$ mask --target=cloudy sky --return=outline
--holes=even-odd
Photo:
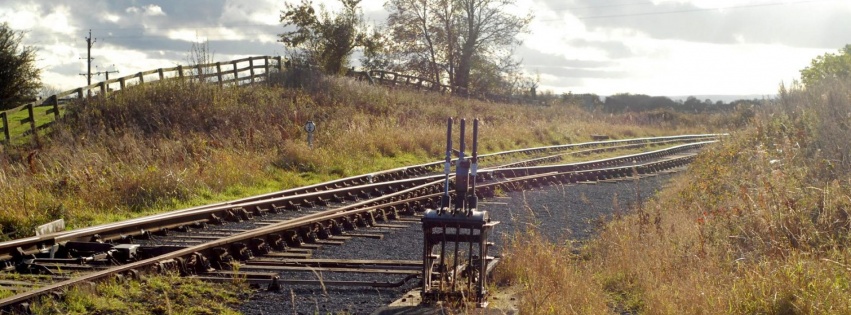
[[[535,18],[530,26],[531,32],[522,36],[525,43],[515,51],[530,75],[539,76],[542,88],[558,92],[609,94],[626,93],[678,96],[693,95],[774,95],[782,81],[788,84],[816,56],[837,50],[851,41],[851,0],[517,0],[511,12],[532,12]],[[160,1],[135,0],[119,1],[93,0],[4,0],[0,6],[0,22],[8,22],[13,29],[26,31],[25,44],[38,47],[44,83],[65,90],[85,85],[85,78],[79,74],[85,72],[86,39],[90,28],[95,39],[92,54],[96,71],[120,71],[111,77],[128,75],[136,72],[187,63],[192,43],[207,40],[215,60],[222,61],[255,55],[284,55],[285,51],[275,35],[284,31],[278,19],[285,0],[200,0]],[[383,7],[384,0],[361,0],[366,17],[379,25],[388,16]],[[314,0],[314,4],[327,2],[334,9],[336,0]]]

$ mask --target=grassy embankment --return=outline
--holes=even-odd
[[[483,153],[531,146],[560,144],[588,140],[591,134],[608,134],[618,138],[697,132],[710,130],[699,118],[683,115],[624,115],[592,114],[567,105],[539,106],[492,104],[425,92],[392,91],[345,80],[331,80],[306,90],[259,86],[226,89],[176,82],[142,86],[73,108],[40,147],[6,147],[0,155],[0,227],[6,238],[28,236],[36,225],[63,217],[72,228],[285,188],[442,158],[445,117],[478,117],[483,119],[481,149]],[[315,149],[307,148],[302,125],[308,120],[314,120],[318,126]]]
[[[0,156],[0,224],[6,238],[30,235],[34,226],[62,217],[74,228],[287,188],[404,165],[441,159],[446,117],[481,117],[481,153],[533,146],[559,144],[589,140],[591,134],[607,134],[617,138],[706,132],[729,121],[720,116],[702,117],[671,113],[611,114],[590,113],[568,104],[541,106],[496,104],[456,98],[429,92],[391,90],[342,79],[312,81],[307,88],[295,89],[261,85],[227,89],[176,81],[140,86],[74,107],[39,146],[6,146]],[[84,303],[69,301],[70,306],[50,306],[73,312],[104,310],[124,299],[133,299],[127,294],[105,294],[111,287],[99,285],[96,296]],[[313,150],[307,147],[302,126],[309,119],[319,125]]]
[[[851,137],[851,85],[846,81],[786,91],[770,106],[759,112],[750,126],[701,154],[685,174],[677,177],[669,188],[631,214],[602,227],[597,237],[576,250],[562,244],[549,243],[532,232],[514,239],[498,275],[500,283],[513,285],[522,292],[522,314],[610,314],[614,311],[637,314],[851,314],[851,250],[849,244],[851,190],[848,175],[851,170],[851,153],[847,146]]]

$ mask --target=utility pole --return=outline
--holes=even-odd
[[[112,73],[119,73],[119,71],[117,70],[111,70],[113,71],[107,70],[103,70],[105,71],[99,71],[91,74],[94,75],[105,75],[105,81],[108,81],[109,79],[109,74]],[[115,68],[115,65],[112,65],[113,69]]]
[[[91,28],[89,31],[89,35],[86,39],[87,45],[87,72],[86,74],[79,74],[87,77],[87,85],[91,85],[91,79],[92,75],[91,70],[92,62],[93,58],[91,56],[91,49],[93,45],[96,41],[96,39],[93,39],[91,33]]]
[[[103,73],[105,76],[105,80],[108,81],[109,79],[109,74],[112,73],[119,73],[118,69],[113,71],[103,71]]]
[[[112,73],[117,73],[120,71],[116,70],[111,71],[107,70],[104,70],[106,71],[99,71],[95,73],[92,73],[92,75],[105,75],[105,79],[104,82],[108,82],[109,80],[109,74]],[[108,83],[106,87],[108,91]],[[113,66],[114,68],[114,65]]]

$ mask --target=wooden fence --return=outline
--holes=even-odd
[[[242,59],[191,66],[178,66],[170,68],[162,68],[146,71],[123,77],[100,82],[55,94],[43,100],[31,102],[0,112],[0,130],[3,136],[0,140],[8,143],[13,139],[29,135],[38,138],[38,130],[46,128],[60,118],[60,104],[76,101],[80,101],[101,95],[105,96],[111,93],[122,90],[129,86],[138,85],[164,80],[178,78],[196,80],[212,84],[218,84],[222,87],[249,84],[267,80],[272,69],[283,71],[285,64],[280,56],[257,56]],[[8,121],[16,116],[20,125],[30,125],[27,129],[19,134],[11,135],[12,129]],[[41,124],[37,124],[37,109],[47,108],[43,115],[52,116],[52,120]]]
[[[145,71],[119,78],[109,80],[62,92],[44,99],[27,103],[18,107],[0,112],[0,129],[2,136],[0,140],[8,143],[12,140],[30,135],[37,139],[39,130],[49,127],[60,117],[60,104],[85,100],[92,97],[104,96],[124,89],[129,86],[140,85],[157,81],[180,78],[194,80],[211,84],[218,84],[222,87],[249,84],[266,80],[273,69],[283,73],[286,67],[295,66],[283,61],[280,56],[257,56],[242,59],[191,66],[179,66]],[[402,86],[419,90],[429,90],[492,101],[524,103],[530,101],[521,97],[491,94],[469,95],[462,90],[427,79],[383,70],[351,71],[346,75],[362,80],[367,80],[371,83],[389,86]],[[18,121],[18,134],[12,134],[12,126],[8,123],[14,116]],[[48,116],[51,121],[37,123],[37,117]],[[43,115],[38,115],[37,109],[47,108]],[[310,69],[316,66],[301,65]]]
[[[419,90],[422,89],[438,91],[445,93],[451,93],[452,89],[450,86],[437,83],[431,80],[419,77],[381,70],[367,70],[369,71],[355,72],[350,72],[348,76],[353,76],[359,79],[365,79],[374,84],[378,84],[388,86],[405,86]]]
[[[402,86],[419,90],[423,89],[437,91],[444,93],[452,93],[458,96],[473,98],[481,100],[493,101],[507,103],[535,103],[534,98],[507,94],[479,93],[468,93],[464,88],[458,87],[452,87],[448,85],[440,84],[428,79],[382,70],[370,70],[366,71],[352,71],[347,74],[360,80],[367,80],[373,84],[378,84],[388,86]]]

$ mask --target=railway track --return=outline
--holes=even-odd
[[[369,232],[369,228],[394,229],[418,220],[417,216],[427,208],[434,208],[439,201],[446,183],[443,175],[432,175],[444,162],[435,162],[369,174],[217,204],[180,210],[158,215],[99,226],[0,243],[0,257],[6,273],[27,274],[12,280],[0,280],[0,287],[20,293],[0,300],[0,310],[24,312],[33,299],[78,284],[112,277],[137,278],[141,273],[171,271],[209,281],[232,281],[236,273],[250,283],[264,284],[272,290],[283,284],[314,284],[309,280],[280,279],[281,272],[315,271],[380,273],[406,275],[402,282],[325,282],[324,285],[376,286],[397,286],[417,278],[422,268],[422,262],[367,260],[318,260],[310,258],[311,251],[321,246],[333,246],[355,237],[380,238],[382,233]],[[693,135],[595,142],[517,150],[479,156],[479,161],[488,168],[480,169],[476,194],[484,197],[492,196],[494,192],[533,188],[556,183],[570,183],[627,178],[684,165],[693,159],[695,151],[721,135]],[[584,162],[557,164],[568,156],[645,147],[652,144],[669,146],[663,149]]]

